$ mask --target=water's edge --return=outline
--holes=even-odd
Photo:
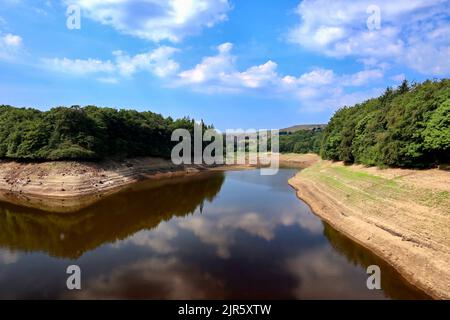
[[[428,297],[428,296],[423,289],[416,285],[406,277],[387,259],[365,244],[360,241],[344,230],[342,230],[331,221],[325,217],[322,217],[311,205],[307,200],[302,198],[299,193],[297,188],[291,183],[291,179],[298,173],[299,166],[289,168],[296,171],[289,177],[283,175],[278,179],[278,183],[285,183],[285,190],[290,193],[292,189],[297,190],[296,197],[292,196],[292,202],[295,206],[296,198],[301,200],[309,209],[309,214],[318,217],[318,221],[321,221],[325,229],[324,234],[328,239],[332,246],[336,245],[336,240],[338,244],[335,248],[338,251],[343,255],[350,254],[347,258],[348,260],[352,260],[351,253],[339,250],[339,245],[346,245],[352,248],[358,246],[362,248],[359,251],[363,250],[365,256],[374,256],[378,257],[380,261],[378,259],[369,259],[376,264],[380,262],[380,266],[384,266],[387,273],[392,274],[392,271],[396,271],[395,275],[404,280],[404,283],[409,285],[413,288],[417,288],[417,292],[422,292],[424,297]],[[123,226],[119,219],[114,223],[117,227],[111,236],[105,233],[104,237],[100,239],[90,239],[88,234],[83,236],[81,233],[74,238],[66,238],[78,244],[77,238],[83,243],[86,242],[83,248],[86,250],[68,250],[71,249],[57,246],[60,250],[53,250],[50,256],[59,257],[63,257],[71,259],[77,259],[86,252],[98,247],[103,243],[111,243],[118,239],[126,239],[136,232],[136,230],[141,230],[142,226],[141,221],[136,217],[137,222],[133,224],[128,221],[129,228]],[[98,226],[111,220],[111,214],[89,215],[77,214],[77,211],[72,215],[59,215],[51,216],[41,215],[37,211],[37,218],[32,212],[28,213],[25,209],[23,218],[32,215],[36,217],[32,219],[41,219],[40,224],[46,225],[45,222],[56,225],[59,220],[64,219],[64,224],[69,223],[66,227],[68,227],[71,223],[86,227],[91,226],[94,221],[91,219],[99,220]],[[150,179],[130,184],[129,187],[121,191],[139,190],[140,187],[148,190],[149,182],[152,187],[161,187],[165,189],[168,195],[175,193],[173,188],[177,186],[177,181],[182,181],[185,179],[201,179],[206,176],[213,174],[211,171],[207,170],[206,171],[200,172],[190,175],[186,175],[164,179],[161,179],[156,183]],[[56,232],[54,236],[50,235],[50,239],[41,239],[49,242],[49,247],[53,244],[62,242],[59,238],[60,233]],[[151,228],[156,228],[161,221],[167,221],[168,217],[163,217],[163,220],[158,220],[159,222],[155,225],[156,221],[149,221],[145,223],[146,229]],[[40,249],[39,252],[46,252],[45,247],[41,245],[43,241],[36,241],[40,244],[34,249]],[[359,261],[359,265],[365,270],[366,266],[363,262]],[[231,170],[228,166],[227,170],[220,169],[219,171],[236,171],[235,169]],[[114,206],[115,210],[120,210],[120,206]],[[126,208],[131,210],[139,212],[139,210],[132,210],[135,208]],[[123,218],[128,220],[131,218],[123,216]],[[120,202],[115,202],[119,205],[120,205]],[[204,185],[200,181],[200,185]],[[69,237],[69,233],[65,235]],[[119,194],[124,192],[118,192]],[[76,246],[82,246],[81,244]],[[102,200],[107,200],[108,198]],[[68,219],[71,221],[66,221]]]
[[[403,265],[399,265],[398,260],[391,258],[397,255],[381,251],[377,246],[360,238],[354,236],[354,230],[347,224],[342,224],[336,223],[334,219],[328,215],[324,213],[320,206],[314,204],[321,201],[320,199],[312,199],[314,193],[308,193],[308,196],[302,191],[300,186],[292,180],[293,177],[288,180],[288,183],[296,193],[297,197],[309,207],[311,212],[320,218],[324,222],[330,225],[334,229],[355,243],[361,246],[372,253],[374,255],[378,257],[395,270],[402,279],[410,285],[423,293],[433,299],[446,299],[442,295],[433,290],[430,290],[430,287],[425,285],[420,281],[414,277],[414,273],[407,272]]]

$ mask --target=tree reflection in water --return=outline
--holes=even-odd
[[[0,298],[83,298],[87,299],[110,298],[185,299],[223,298],[228,299],[339,299],[354,298],[379,299],[390,298],[403,299],[428,297],[409,285],[388,265],[372,253],[331,228],[311,212],[308,206],[298,199],[287,181],[297,170],[281,169],[277,176],[264,177],[256,170],[220,173],[212,172],[181,178],[142,183],[73,214],[54,214],[0,203]],[[65,270],[69,264],[78,264],[82,270],[82,291],[68,291],[65,285],[67,276]],[[374,263],[381,267],[382,290],[368,290],[366,268]]]
[[[160,222],[168,220],[176,216],[184,216],[192,213],[206,201],[212,201],[219,192],[224,181],[224,174],[220,172],[202,174],[188,178],[176,178],[134,186],[132,190],[122,192],[102,200],[94,205],[71,214],[55,214],[4,203],[0,203],[0,247],[28,252],[41,251],[55,257],[76,259],[84,253],[106,243],[124,239],[140,230],[148,230],[157,227]]]

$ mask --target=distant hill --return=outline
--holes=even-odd
[[[305,130],[324,129],[326,126],[326,124],[305,124],[301,125],[295,125],[287,128],[281,129],[280,130],[280,134],[290,134],[301,130]]]

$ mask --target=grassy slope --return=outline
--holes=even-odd
[[[333,191],[337,196],[344,197],[350,203],[357,205],[364,201],[364,208],[370,203],[376,207],[380,204],[371,202],[403,201],[407,200],[413,205],[434,211],[439,215],[447,218],[450,214],[450,173],[445,171],[431,170],[416,171],[412,170],[365,168],[361,166],[345,166],[340,163],[330,164],[329,162],[321,161],[315,165],[301,172],[301,175],[310,179],[315,180],[325,185]],[[426,184],[415,183],[411,181],[411,175],[425,175],[430,171],[449,178],[449,185],[447,189],[442,189],[443,186]]]

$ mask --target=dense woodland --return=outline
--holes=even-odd
[[[406,80],[396,89],[387,88],[382,96],[351,107],[345,107],[337,111],[331,119],[323,133],[320,155],[325,159],[340,160],[350,163],[358,163],[369,165],[403,167],[427,167],[437,164],[450,162],[450,78],[439,81],[426,81],[421,84],[414,84],[410,86]]]
[[[397,89],[387,88],[383,95],[354,106],[342,108],[335,113],[323,131],[299,131],[290,135],[282,136],[280,142],[280,151],[285,152],[319,152],[323,159],[340,160],[349,163],[359,163],[367,165],[402,167],[427,167],[442,163],[450,163],[450,78],[439,81],[426,81],[421,84],[409,85],[406,79]]]
[[[171,142],[171,136],[173,129],[184,128],[192,131],[194,126],[194,120],[187,118],[175,120],[150,112],[139,112],[132,110],[118,110],[110,108],[100,108],[93,106],[89,106],[82,108],[78,106],[54,108],[45,112],[28,108],[18,108],[2,105],[0,109],[0,158],[32,160],[56,160],[69,159],[96,160],[108,157],[116,157],[120,158],[140,156],[153,156],[170,157],[171,149],[176,142]]]
[[[280,139],[279,148],[280,152],[285,153],[291,152],[296,153],[320,153],[322,137],[323,135],[323,129],[318,128],[316,129],[311,129],[301,130],[291,133],[280,134]]]

